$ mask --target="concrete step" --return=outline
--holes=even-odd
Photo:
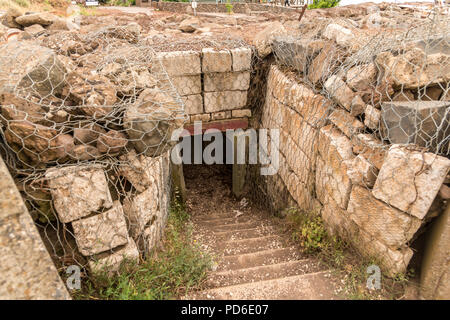
[[[225,299],[236,300],[325,300],[330,300],[339,299],[332,284],[330,271],[320,271],[322,272],[311,273],[261,281],[251,283],[247,283],[229,286],[211,289],[206,290],[195,295],[192,299],[216,299],[221,300]]]
[[[213,232],[219,241],[234,240],[240,240],[244,239],[253,238],[275,234],[274,228],[267,226],[259,226],[255,228],[244,229],[236,231],[227,231]]]
[[[208,277],[207,284],[210,288],[235,285],[245,283],[267,280],[281,278],[291,276],[317,272],[322,270],[318,262],[310,259],[303,259],[264,266],[260,266],[249,268],[216,272],[211,273]]]
[[[237,240],[232,240],[226,241],[221,244],[219,244],[219,248],[222,247],[224,255],[225,256],[249,253],[273,249],[278,249],[286,247],[282,240],[279,236],[275,235],[269,235],[267,236],[259,237]]]
[[[219,263],[217,271],[234,270],[252,267],[274,264],[296,260],[303,258],[301,254],[297,248],[289,247],[291,248],[273,249],[267,250],[244,254],[225,256],[223,258]]]

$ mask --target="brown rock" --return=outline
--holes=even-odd
[[[125,113],[123,123],[130,141],[139,153],[142,153],[148,156],[156,156],[168,150],[172,143],[170,140],[173,131],[181,126],[183,121],[181,118],[181,108],[180,103],[171,96],[157,88],[152,89],[147,89],[142,92],[135,104],[128,107]]]
[[[329,119],[332,123],[342,131],[346,136],[350,138],[354,135],[364,130],[364,126],[363,123],[354,117],[351,116],[351,114],[344,110],[340,109],[336,109],[330,114]]]
[[[47,12],[41,12],[37,13],[27,14],[17,17],[15,20],[18,24],[24,27],[26,27],[37,24],[43,26],[47,26],[53,23],[57,18],[57,16]]]
[[[413,236],[421,225],[421,221],[418,219],[402,212],[373,197],[368,189],[361,186],[355,185],[352,189],[348,206],[347,211],[350,215],[351,219],[355,221],[358,225],[361,228],[390,247],[399,248],[405,245]]]
[[[15,21],[16,18],[22,15],[22,13],[18,10],[14,8],[9,8],[3,16],[1,22],[4,25],[9,28],[13,28],[20,29],[23,27]]]
[[[309,69],[307,77],[314,85],[319,83],[323,83],[331,76],[339,62],[342,55],[341,51],[333,44],[326,44],[317,56],[313,60]]]
[[[200,27],[200,22],[198,18],[189,18],[184,20],[179,24],[178,29],[182,31],[183,32],[189,33],[193,33],[195,31]]]
[[[280,22],[273,22],[264,29],[255,35],[253,42],[256,48],[257,54],[262,58],[266,57],[273,51],[271,46],[274,39],[277,36],[286,34],[286,30]]]
[[[24,153],[34,162],[41,162],[46,163],[57,160],[62,161],[71,153],[74,147],[74,142],[71,136],[64,134],[59,134],[57,130],[50,128],[24,120],[22,121],[15,121],[9,123],[5,133],[5,138],[8,143],[16,146],[20,151]]]
[[[392,145],[380,171],[377,180],[373,189],[373,195],[384,202],[412,215],[420,219],[425,217],[443,182],[447,174],[450,167],[450,160],[446,158],[427,152],[414,151],[399,145]]]
[[[101,134],[97,141],[97,146],[98,150],[102,153],[107,153],[110,155],[119,153],[126,145],[128,141],[125,134],[114,130],[110,130],[105,134]]]
[[[77,72],[74,72],[69,75],[67,80],[68,84],[64,89],[63,94],[72,98],[75,103],[79,105],[82,112],[96,119],[104,117],[114,110],[114,105],[117,100],[116,91],[114,85],[110,82],[108,78],[98,75],[93,75],[89,74],[86,78]]]
[[[116,201],[111,209],[103,213],[90,217],[72,222],[75,237],[80,253],[85,256],[89,256],[103,252],[128,243],[128,232],[126,222],[120,202]]]
[[[100,166],[90,165],[76,165],[60,168],[49,168],[45,174],[52,196],[55,209],[61,222],[65,223],[80,219],[104,208],[110,208],[112,205],[112,200],[104,172]]]
[[[367,90],[372,87],[376,80],[377,70],[374,64],[370,63],[371,64],[361,65],[355,66],[348,70],[346,77],[348,86],[356,91],[363,91]]]
[[[0,47],[0,55],[3,65],[0,71],[0,87],[13,87],[23,90],[27,95],[34,94],[41,98],[54,97],[60,95],[66,82],[66,70],[64,66],[58,59],[57,55],[51,50],[47,48],[33,44],[23,44],[22,42],[12,41]]]

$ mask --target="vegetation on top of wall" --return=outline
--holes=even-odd
[[[102,2],[112,6],[121,6],[128,7],[134,5],[136,5],[136,0],[106,0]]]
[[[338,5],[340,1],[341,0],[313,0],[313,3],[309,5],[308,4],[308,9],[329,8],[334,7]]]
[[[124,262],[116,274],[110,275],[105,271],[91,276],[88,281],[82,283],[82,290],[74,294],[74,299],[148,300],[171,299],[178,298],[187,293],[200,288],[206,278],[206,274],[211,265],[211,258],[200,250],[198,246],[192,241],[192,232],[189,220],[189,215],[179,201],[174,201],[171,207],[162,247],[154,252],[150,257],[138,264],[128,261]]]

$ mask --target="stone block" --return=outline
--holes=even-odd
[[[373,197],[369,189],[355,184],[352,189],[348,206],[347,211],[353,221],[361,228],[374,237],[390,247],[399,248],[408,243],[421,225],[421,221],[418,219],[402,212]]]
[[[157,184],[158,180],[151,178],[151,182],[147,189],[132,198],[126,198],[123,202],[123,210],[128,220],[132,237],[135,238],[143,231],[147,224],[156,214],[158,209],[159,203],[159,192]]]
[[[62,300],[71,298],[45,246],[37,229],[7,168],[0,156],[0,255],[2,259],[0,266],[0,298],[4,300]]]
[[[368,187],[369,188],[373,187],[377,177],[378,173],[378,169],[367,160],[361,155],[357,155],[349,164],[349,169],[347,173],[353,184],[356,184]]]
[[[212,116],[208,113],[203,113],[201,114],[191,115],[190,118],[190,123],[194,123],[196,121],[206,122],[210,121],[211,117]]]
[[[401,144],[414,143],[423,147],[427,147],[434,152],[442,152],[448,155],[448,143],[444,140],[450,135],[450,114],[448,110],[450,106],[450,102],[440,101],[402,101],[400,102],[386,102],[382,103],[381,117],[382,135],[384,139],[388,139],[392,144]]]
[[[247,100],[247,91],[224,91],[220,92],[204,92],[204,100],[205,112],[215,112],[229,110],[240,109],[246,106]]]
[[[101,254],[97,257],[89,261],[89,267],[92,273],[101,273],[106,271],[109,273],[116,271],[118,271],[121,265],[124,260],[131,261],[138,263],[139,257],[139,252],[135,243],[133,239],[130,238],[125,246],[117,250],[110,254],[108,253]]]
[[[338,128],[348,137],[350,138],[354,135],[364,130],[364,124],[356,118],[354,117],[348,112],[342,109],[336,109],[329,115],[329,120]]]
[[[406,147],[396,145],[392,145],[382,166],[373,189],[373,195],[377,198],[417,218],[422,219],[425,217],[430,207],[446,177],[450,167],[450,160],[432,153],[411,150]]]
[[[232,62],[231,53],[227,50],[217,50],[210,48],[203,48],[202,51],[202,73],[221,72],[230,72],[232,69]]]
[[[212,92],[234,90],[248,90],[250,82],[250,72],[246,71],[242,72],[232,72],[212,73],[208,73],[204,75],[204,92]]]
[[[245,47],[241,47],[239,48],[235,48],[230,50],[232,58],[232,70],[236,72],[241,71],[250,70],[251,68],[252,52],[251,48]]]
[[[172,77],[174,76],[191,75],[197,75],[201,73],[201,66],[200,53],[193,51],[176,51],[174,52],[162,52],[157,55],[163,66],[168,75]]]
[[[112,205],[112,200],[104,172],[101,166],[91,165],[84,166],[72,166],[60,168],[49,168],[45,174],[53,200],[53,204],[56,211],[61,222],[66,223],[76,220],[89,215],[94,212],[97,212],[103,208],[110,208]]]
[[[324,87],[330,96],[335,102],[343,107],[348,111],[352,111],[352,102],[355,94],[339,76],[333,75],[326,80]]]
[[[232,111],[220,111],[222,112],[217,112],[211,113],[211,120],[219,120],[228,119],[232,117]],[[251,114],[250,115],[251,117]]]
[[[340,58],[342,55],[340,49],[337,48],[335,44],[327,43],[320,52],[313,60],[308,71],[307,79],[314,84],[320,83],[324,83],[331,75],[341,59]]]
[[[355,37],[354,33],[349,29],[345,28],[338,24],[333,23],[329,23],[323,32],[323,37],[327,38],[327,39],[336,41],[337,44],[344,47],[350,46],[353,41],[354,41]]]
[[[190,115],[203,113],[203,96],[200,94],[197,94],[193,95],[183,96],[182,99],[184,103],[184,109],[186,114]]]
[[[372,164],[379,170],[382,166],[387,152],[388,147],[379,140],[373,136],[369,134],[362,134],[362,133],[352,137],[353,152],[356,154],[360,154],[367,160]]]
[[[381,118],[381,114],[380,110],[377,109],[370,105],[366,105],[365,112],[364,111],[365,116],[364,123],[367,127],[371,129],[376,130],[379,128],[380,118]]]
[[[238,109],[236,110],[232,110],[232,117],[235,118],[239,118],[246,117],[250,118],[252,113],[250,109]]]
[[[180,96],[184,96],[197,94],[201,94],[202,90],[201,83],[201,75],[199,74],[197,75],[193,75],[177,76],[171,77],[172,84],[173,84],[177,91]]]
[[[348,70],[346,75],[347,83],[349,87],[358,92],[367,90],[372,87],[376,80],[377,73],[377,69],[373,63],[358,65],[353,67]]]
[[[162,156],[158,157],[147,157],[143,155],[137,155],[135,151],[133,150],[119,157],[119,159],[121,162],[119,168],[119,174],[127,179],[133,186],[138,192],[142,192],[152,185],[156,181],[160,178],[160,171],[159,162]]]
[[[307,71],[307,67],[324,46],[325,42],[323,40],[297,39],[290,36],[279,36],[274,39],[273,44],[273,50],[278,62],[286,66],[292,67],[297,70],[306,73]]]
[[[78,249],[82,255],[89,256],[110,250],[128,243],[128,232],[126,223],[121,204],[116,200],[112,208],[100,214],[72,222],[72,225]]]

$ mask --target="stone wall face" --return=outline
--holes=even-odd
[[[380,259],[386,271],[392,274],[405,271],[413,253],[409,246],[420,227],[434,215],[437,196],[450,167],[450,160],[432,153],[419,151],[400,145],[384,145],[374,137],[368,134],[357,133],[358,123],[346,121],[342,121],[342,117],[326,98],[313,92],[309,88],[290,79],[275,66],[271,66],[268,78],[266,97],[261,119],[261,128],[280,128],[280,167],[276,176],[265,180],[268,189],[276,187],[279,178],[298,207],[303,210],[320,212],[330,231],[346,238],[362,253]]]
[[[185,105],[185,112],[189,117],[189,122],[199,121],[206,122],[221,121],[231,119],[236,119],[240,120],[247,119],[251,116],[251,109],[246,109],[247,103],[247,92],[249,88],[252,53],[250,48],[244,47],[225,50],[216,50],[208,47],[199,52],[193,51],[165,52],[158,55],[173,84],[182,98]]]
[[[0,266],[0,299],[70,299],[70,296],[56,269],[32,219],[13,180],[10,175],[8,169],[0,156],[0,252],[2,259]]]
[[[110,271],[117,270],[124,258],[138,261],[139,253],[148,254],[157,245],[162,236],[168,215],[169,207],[170,183],[170,164],[169,151],[158,157],[149,157],[131,152],[121,156],[124,164],[119,166],[119,175],[132,185],[136,192],[128,194],[122,199],[114,193],[115,189],[111,185],[107,170],[98,164],[87,165],[83,166],[79,165],[48,169],[45,175],[59,221],[71,225],[78,250],[87,260],[91,271],[95,272],[106,268]]]

